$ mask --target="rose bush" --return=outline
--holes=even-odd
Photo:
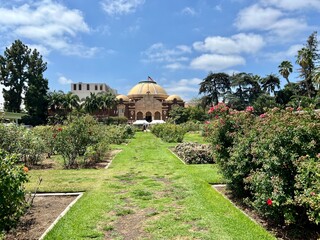
[[[317,167],[319,163],[320,135],[320,116],[314,112],[296,112],[291,109],[282,110],[276,109],[257,117],[252,114],[254,108],[248,108],[243,112],[234,112],[230,110],[229,114],[211,121],[208,134],[213,146],[214,157],[224,175],[229,181],[229,187],[239,196],[245,199],[245,201],[263,215],[279,223],[291,224],[296,223],[298,219],[304,223],[319,223],[318,195],[320,191],[319,183],[314,176],[319,176],[319,171]],[[313,159],[310,162],[304,159]]]
[[[0,232],[8,230],[16,225],[20,217],[24,212],[26,208],[27,204],[25,200],[25,192],[23,184],[28,181],[28,175],[27,177],[28,168],[23,166],[19,164],[20,157],[16,154],[11,154],[0,149]]]

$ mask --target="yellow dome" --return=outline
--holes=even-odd
[[[141,81],[136,85],[129,91],[128,96],[130,98],[138,97],[142,95],[150,94],[152,95],[156,95],[163,98],[164,99],[168,97],[168,95],[164,89],[155,82],[153,81]]]
[[[165,100],[169,101],[173,101],[175,99],[178,101],[183,101],[181,97],[177,95],[171,95]]]
[[[117,95],[116,98],[117,100],[121,100],[122,98],[122,101],[127,102],[129,101],[129,98],[127,96],[123,95]]]

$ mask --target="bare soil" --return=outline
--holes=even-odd
[[[28,211],[21,219],[16,229],[12,229],[7,235],[6,233],[5,240],[29,240],[38,239],[55,220],[64,210],[77,196],[35,196],[32,207]]]
[[[251,208],[245,204],[239,199],[232,195],[231,191],[227,189],[227,187],[223,185],[219,185],[215,186],[213,185],[214,188],[227,198],[235,205],[244,212],[252,219],[274,235],[277,239],[284,240],[320,240],[320,229],[316,226],[307,226],[303,227],[297,226],[280,226],[273,223],[269,220],[262,217],[255,211]]]

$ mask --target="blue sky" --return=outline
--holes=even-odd
[[[207,75],[209,71],[230,73],[243,71],[264,76],[271,73],[278,73],[278,65],[284,60],[295,62],[295,56],[313,31],[319,31],[320,23],[320,0],[153,0],[0,0],[0,55],[15,39],[19,39],[32,48],[37,48],[49,64],[44,76],[49,79],[50,91],[57,90],[70,91],[70,82],[103,82],[125,95],[137,82],[147,79],[149,75],[171,94],[178,94],[187,101],[198,96],[198,85]],[[292,82],[298,80],[295,65],[295,72],[291,77]],[[285,80],[281,79],[284,85]]]

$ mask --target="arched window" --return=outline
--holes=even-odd
[[[158,112],[155,112],[154,119],[157,120],[161,120],[161,117],[160,112],[156,111]]]
[[[143,113],[142,112],[138,112],[137,115],[137,120],[143,120]]]

